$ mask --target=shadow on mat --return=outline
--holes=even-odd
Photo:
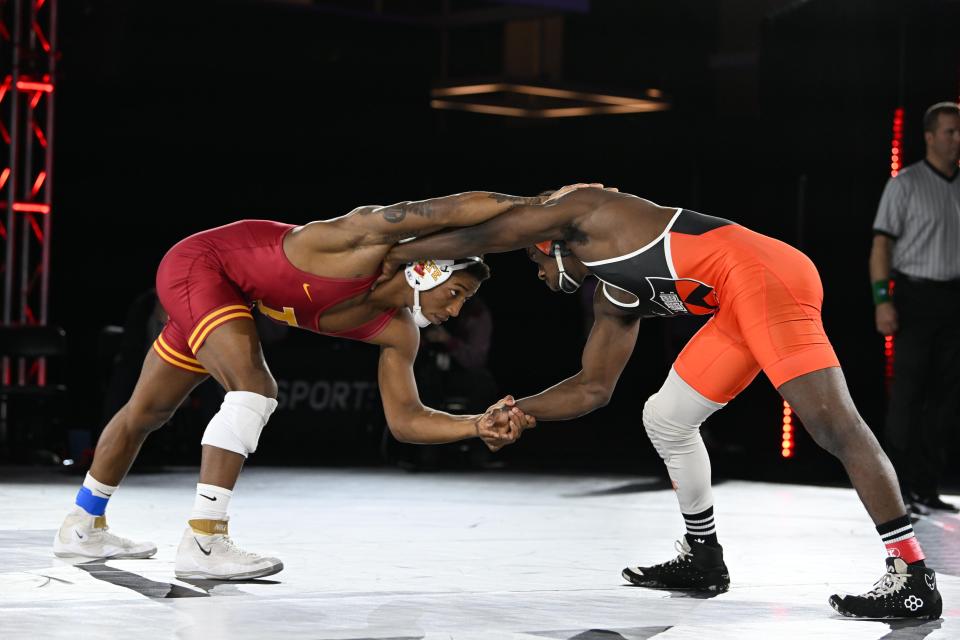
[[[720,592],[703,591],[690,589],[674,589],[651,587],[636,585],[627,583],[620,586],[624,587],[642,589],[647,589],[664,593],[668,593],[670,598],[703,599],[711,599],[720,595]]]
[[[242,584],[279,584],[279,581],[260,579],[229,581],[223,581],[196,579],[186,579],[181,581],[197,587],[200,591],[170,583],[152,580],[138,574],[108,566],[104,560],[93,560],[88,562],[76,563],[75,567],[88,573],[94,578],[111,584],[129,589],[146,597],[157,599],[204,597],[227,595],[239,595],[244,593],[235,587]]]
[[[912,620],[898,620],[885,622],[890,627],[891,631],[877,640],[923,640],[932,633],[940,629],[943,622],[942,618],[934,621]]]
[[[672,628],[668,626],[654,626],[615,630],[603,629],[592,629],[580,631],[574,630],[539,631],[527,631],[525,635],[537,636],[557,640],[628,640],[647,640],[667,631]]]
[[[578,493],[562,494],[562,497],[569,498],[594,497],[613,495],[620,495],[650,492],[668,490],[672,490],[672,484],[668,478],[649,478],[642,481],[628,483],[608,488]],[[724,483],[722,480],[713,482],[714,487]]]
[[[673,488],[667,478],[650,478],[645,480],[637,482],[632,482],[608,488],[578,493],[562,494],[562,497],[569,498],[594,497],[601,496],[641,493],[666,490]]]

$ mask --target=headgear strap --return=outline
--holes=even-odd
[[[535,244],[535,247],[547,256],[553,256],[556,258],[559,275],[558,283],[560,290],[566,293],[575,293],[578,289],[582,285],[567,274],[564,267],[562,258],[572,254],[564,241],[556,240],[550,240]]]

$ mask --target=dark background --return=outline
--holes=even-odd
[[[503,20],[444,22],[437,16],[465,12],[538,10],[522,3],[450,2],[298,2],[73,0],[61,4],[51,316],[68,331],[71,355],[65,376],[71,391],[70,427],[97,432],[102,425],[99,333],[105,324],[122,324],[133,298],[152,285],[157,263],[172,243],[199,230],[250,216],[299,223],[339,215],[359,205],[422,198],[477,188],[526,195],[574,181],[599,181],[659,202],[725,217],[803,248],[819,267],[825,288],[825,322],[860,410],[877,430],[883,418],[882,340],[874,331],[867,270],[872,218],[889,170],[892,114],[897,105],[906,107],[905,158],[908,164],[923,157],[920,117],[927,104],[958,97],[960,1],[686,0],[539,2],[545,14],[563,16],[562,81],[569,85],[635,93],[653,87],[666,93],[674,108],[660,113],[535,120],[431,110],[428,95],[433,84],[504,74]],[[680,341],[697,327],[679,321],[645,321],[636,351],[609,406],[576,422],[544,425],[501,454],[513,466],[636,469],[659,463],[641,425],[642,402],[659,387],[673,357],[666,343]],[[480,290],[496,321],[491,366],[504,394],[527,395],[577,371],[584,332],[578,298],[549,293],[522,253],[490,256],[494,277]],[[780,400],[762,374],[752,387],[711,420],[707,431],[718,473],[781,478],[838,475],[839,466],[802,436],[794,460],[780,459]],[[378,460],[375,420],[348,436],[350,417],[318,413],[311,423],[267,431],[254,462],[322,463]],[[367,346],[334,347],[328,338],[301,334],[285,349],[302,357],[268,356],[277,378],[337,379],[344,367],[360,368],[374,380],[376,348]],[[149,445],[172,462],[196,461],[201,424],[155,437]],[[170,454],[172,437],[191,443]]]

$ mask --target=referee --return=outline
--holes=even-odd
[[[956,103],[944,102],[932,105],[924,114],[925,159],[909,166],[888,181],[882,195],[873,227],[874,235],[869,264],[875,307],[876,329],[883,335],[895,335],[894,377],[891,386],[885,434],[888,451],[898,473],[906,502],[921,512],[928,508],[959,512],[954,505],[944,502],[939,495],[939,484],[960,420],[960,182],[957,165],[960,158],[960,109]]]

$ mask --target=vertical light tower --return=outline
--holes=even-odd
[[[904,110],[901,106],[894,110],[892,130],[890,169],[890,177],[895,179],[903,165],[902,153],[903,149],[903,130]],[[888,394],[894,375],[895,346],[893,335],[885,335],[884,340],[884,355],[885,361],[884,376],[885,388]],[[891,279],[887,288],[890,294],[894,294],[894,283]]]
[[[2,324],[7,325],[19,324],[44,325],[48,323],[54,123],[55,69],[58,55],[56,38],[57,0],[0,0],[0,139],[7,153],[0,153],[0,207],[4,208],[0,229],[3,250],[2,271]],[[6,357],[2,364],[2,384],[46,384],[46,370],[44,360],[10,362]]]

